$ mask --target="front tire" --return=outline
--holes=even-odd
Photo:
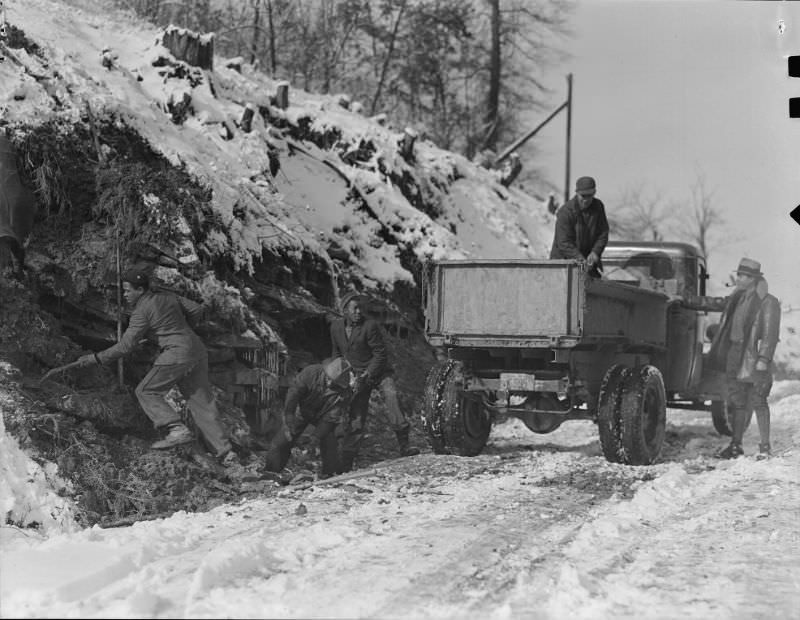
[[[666,397],[662,374],[656,366],[646,365],[633,371],[625,382],[621,401],[620,412],[622,424],[622,432],[621,436],[624,462],[631,465],[649,465],[659,457],[665,434],[666,420]]]
[[[622,423],[620,409],[624,384],[630,373],[630,368],[622,364],[617,364],[608,369],[602,381],[598,401],[597,418],[600,442],[604,457],[610,462],[617,463],[624,462],[624,452],[622,444]]]
[[[447,453],[442,425],[442,391],[446,377],[451,371],[454,365],[453,361],[449,361],[437,362],[431,369],[428,374],[424,393],[423,414],[424,427],[427,432],[428,438],[434,453],[439,454]]]

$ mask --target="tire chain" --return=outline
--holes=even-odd
[[[428,435],[434,451],[438,453],[446,453],[446,449],[442,424],[442,392],[450,374],[457,364],[454,360],[448,360],[444,362],[438,362],[431,370],[427,378],[424,395],[423,414],[423,427]]]
[[[631,373],[631,369],[621,365],[617,365],[608,370],[602,381],[598,402],[598,428],[600,436],[601,448],[606,459],[610,462],[625,463],[627,456],[621,439],[622,427],[620,412],[622,393]],[[611,420],[606,419],[601,413],[602,407],[611,407]],[[610,423],[610,427],[605,426]]]

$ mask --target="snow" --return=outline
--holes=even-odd
[[[772,400],[774,457],[760,462],[751,456],[727,462],[709,458],[711,448],[724,442],[712,433],[707,413],[669,410],[668,434],[677,435],[678,452],[663,462],[641,469],[607,463],[601,456],[594,424],[569,421],[551,435],[532,435],[515,419],[493,428],[490,453],[472,459],[427,455],[415,458],[427,472],[390,463],[349,484],[282,490],[276,496],[219,507],[205,514],[176,513],[171,517],[114,529],[50,532],[4,527],[0,577],[0,615],[7,617],[299,617],[541,618],[792,617],[800,603],[800,541],[797,530],[800,452],[800,381],[777,382]],[[629,497],[615,493],[603,500],[569,485],[542,482],[580,474],[623,480],[635,476]],[[758,440],[754,426],[745,437],[745,451],[752,456]],[[28,485],[43,498],[47,487],[41,480]]]
[[[61,489],[66,489],[69,484],[57,476],[57,467],[51,463],[39,464],[30,459],[20,447],[16,439],[6,433],[2,411],[11,404],[4,390],[0,390],[0,506],[7,522],[16,523],[27,526],[37,524],[43,533],[70,531],[75,529],[70,501],[61,497],[57,492]],[[12,368],[6,363],[0,361],[0,378],[8,375]],[[0,578],[6,577],[0,571]]]

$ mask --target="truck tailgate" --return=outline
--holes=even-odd
[[[561,336],[578,336],[580,332],[579,320],[580,270],[573,261],[483,260],[479,261],[443,261],[436,264],[426,280],[426,317],[427,331],[430,336],[491,336],[515,339],[536,337],[548,339]]]

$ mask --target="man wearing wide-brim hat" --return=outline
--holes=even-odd
[[[772,384],[772,360],[779,339],[780,319],[780,302],[768,290],[759,262],[749,258],[742,258],[736,271],[736,290],[726,299],[718,330],[714,336],[709,354],[711,364],[725,372],[728,404],[731,417],[732,433],[731,443],[717,455],[721,458],[734,458],[743,454],[742,441],[744,433],[755,409],[760,437],[759,454],[763,457],[770,455],[770,414],[767,400]]]
[[[596,183],[593,177],[584,176],[576,180],[576,195],[559,208],[556,214],[556,222],[553,242],[550,255],[550,259],[572,259],[585,262],[590,276],[599,277],[602,270],[601,257],[608,241],[609,227],[603,203],[595,197],[596,191]]]

